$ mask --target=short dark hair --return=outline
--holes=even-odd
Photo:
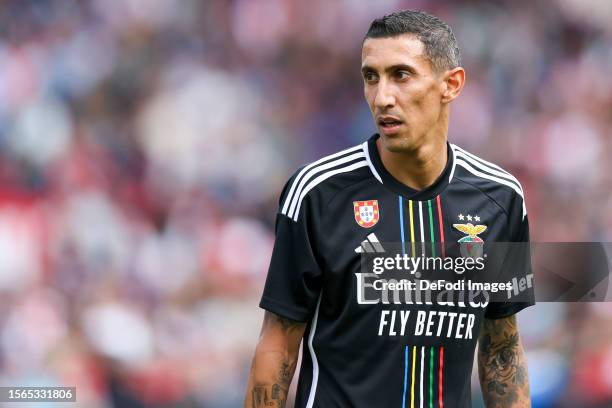
[[[414,34],[424,45],[426,54],[435,70],[439,72],[460,66],[460,52],[457,41],[450,27],[443,21],[437,17],[421,11],[409,10],[404,10],[385,15],[384,17],[375,19],[371,24],[364,39],[373,38],[381,38],[398,36],[404,34]]]

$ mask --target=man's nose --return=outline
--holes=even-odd
[[[394,106],[395,102],[395,97],[394,92],[392,88],[386,80],[381,79],[378,84],[375,97],[375,106],[380,109],[385,109]]]

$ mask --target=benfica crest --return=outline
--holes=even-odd
[[[355,220],[358,224],[360,226],[364,228],[369,228],[373,226],[378,223],[379,217],[379,209],[377,200],[369,200],[365,201],[353,201],[354,208],[354,212]]]
[[[487,225],[476,225],[474,226],[471,222],[466,224],[453,224],[453,227],[467,235],[457,241],[461,243],[468,242],[476,242],[480,243],[485,242],[478,235],[483,232],[487,229]]]
[[[467,235],[457,240],[460,244],[460,251],[463,257],[470,258],[475,258],[483,256],[483,239],[478,236],[487,229],[487,225],[473,225],[471,222],[466,224],[453,224],[453,227]]]

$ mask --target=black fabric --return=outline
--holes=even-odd
[[[523,218],[522,200],[515,199],[509,217],[509,222],[515,231],[509,241],[513,243],[508,245],[509,249],[504,263],[501,269],[499,281],[513,281],[516,285],[522,280],[525,282],[524,291],[516,290],[509,294],[507,301],[492,301],[488,306],[485,314],[485,318],[494,319],[504,318],[517,313],[523,309],[535,304],[535,294],[533,288],[526,285],[533,285],[533,275],[529,242],[529,224],[527,214]]]
[[[349,151],[296,171],[281,193],[276,225],[276,240],[260,307],[282,316],[308,323],[303,344],[302,362],[295,407],[307,407],[309,399],[314,407],[388,407],[414,404],[438,407],[441,399],[446,407],[470,407],[470,379],[479,332],[483,318],[499,318],[511,315],[533,303],[532,299],[487,302],[482,296],[472,299],[461,293],[437,293],[433,302],[408,296],[406,291],[386,291],[373,288],[372,283],[389,274],[375,275],[368,264],[373,258],[405,253],[410,256],[440,257],[444,251],[445,259],[460,256],[461,242],[528,242],[528,219],[524,213],[521,187],[501,170],[458,154],[449,143],[447,165],[438,179],[427,189],[416,191],[402,185],[385,170],[377,151],[375,134],[367,143],[369,155],[363,148]],[[528,253],[509,252],[497,268],[503,282],[523,278],[532,272]],[[447,277],[436,272],[421,270],[423,281]],[[378,240],[385,253],[363,253],[374,249],[371,239]],[[480,176],[459,165],[458,160],[475,167]],[[472,272],[461,274],[450,271],[456,279],[469,279]],[[355,211],[357,202],[366,202],[363,212]],[[481,231],[470,236],[468,223]],[[371,216],[376,209],[379,217],[374,224]],[[409,276],[401,270],[396,276]],[[295,212],[287,211],[294,204]]]

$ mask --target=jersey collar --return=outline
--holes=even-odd
[[[424,201],[434,198],[441,193],[452,180],[455,165],[454,160],[454,153],[447,141],[447,151],[448,157],[446,165],[441,174],[432,185],[422,190],[416,190],[402,183],[396,179],[387,171],[382,162],[375,142],[379,138],[379,134],[375,134],[368,139],[366,151],[368,162],[375,177],[385,186],[396,193],[408,199]]]

